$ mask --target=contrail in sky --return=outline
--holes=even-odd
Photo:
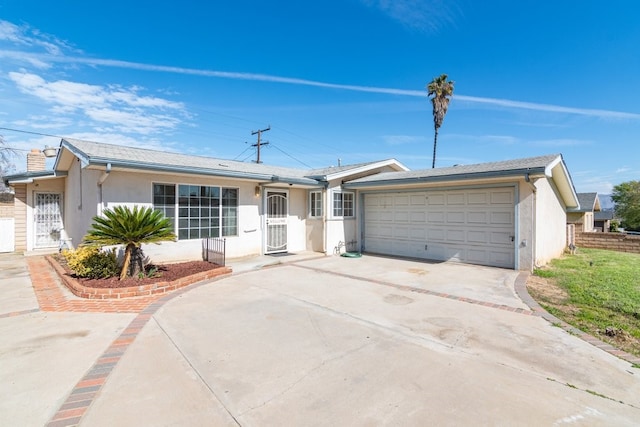
[[[7,57],[15,59],[30,60],[34,62],[50,62],[71,63],[160,72],[237,80],[260,81],[352,91],[418,97],[426,97],[426,92],[424,91],[331,83],[312,80],[252,73],[218,71],[149,64],[118,60],[29,53],[9,50],[0,50],[0,57]],[[456,100],[479,104],[491,105],[500,107],[571,114],[612,119],[640,119],[640,114],[606,110],[577,108],[492,98],[477,97],[462,95],[455,95]]]

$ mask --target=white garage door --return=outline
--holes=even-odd
[[[364,194],[364,251],[374,253],[438,260],[446,260],[500,267],[514,268],[515,249],[514,238],[514,188],[510,187],[498,188],[433,191],[380,193]]]

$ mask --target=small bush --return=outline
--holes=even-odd
[[[82,246],[75,250],[64,250],[62,253],[66,260],[68,265],[75,273],[78,277],[95,279],[112,277],[118,274],[119,270],[115,250],[107,251],[102,251],[98,246]]]

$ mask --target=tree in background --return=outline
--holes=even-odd
[[[615,213],[622,221],[621,223],[622,227],[626,229],[640,231],[640,181],[628,181],[615,186],[614,187],[611,197],[615,204]]]
[[[447,74],[443,74],[438,77],[435,77],[427,86],[428,95],[431,99],[433,110],[434,129],[435,131],[434,137],[433,154],[432,168],[435,168],[437,139],[438,137],[438,131],[442,124],[448,109],[450,98],[453,94],[454,88],[454,81],[447,81]]]
[[[0,192],[6,191],[6,187],[4,184],[3,178],[14,166],[11,158],[17,154],[14,149],[7,147],[3,137],[0,134]]]
[[[112,209],[108,209],[103,212],[103,216],[94,216],[91,228],[83,239],[86,244],[111,245],[125,245],[125,250],[122,268],[120,275],[120,281],[129,276],[136,277],[139,273],[144,272],[144,257],[141,247],[142,243],[158,243],[162,241],[175,241],[176,239],[171,221],[160,212],[149,207],[142,207],[134,206],[133,210],[126,206],[117,206]]]

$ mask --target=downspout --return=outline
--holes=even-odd
[[[322,191],[323,207],[323,216],[322,220],[323,226],[323,244],[322,249],[325,255],[327,255],[327,250],[328,232],[327,228],[328,226],[327,217],[327,213],[329,208],[329,204],[327,200],[328,194],[327,189],[328,183],[326,183]]]
[[[107,163],[105,170],[98,179],[97,184],[99,188],[99,199],[98,204],[99,208],[98,211],[98,215],[101,216],[104,209],[103,200],[103,184],[109,176],[112,167],[111,163]]]
[[[538,178],[536,178],[532,181],[528,172],[525,176],[525,181],[530,187],[532,191],[532,203],[531,216],[532,220],[531,243],[531,247],[533,258],[533,264],[532,268],[535,268],[537,259],[536,250],[536,230],[537,224],[536,217],[537,191],[535,184]]]

